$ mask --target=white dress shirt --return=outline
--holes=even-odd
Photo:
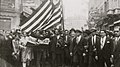
[[[101,48],[102,50],[105,44],[106,38],[106,36],[102,37],[101,38],[101,43],[100,41],[101,45]]]
[[[81,35],[76,38],[76,43],[78,44],[81,39]]]
[[[92,44],[93,46],[96,42],[96,35],[92,36]]]

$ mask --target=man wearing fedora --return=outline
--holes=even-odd
[[[106,31],[105,30],[101,30],[100,33],[101,36],[99,42],[100,44],[99,45],[97,55],[98,53],[98,66],[96,67],[103,67],[108,66],[106,67],[111,67],[111,63],[110,59],[112,54],[113,46],[113,42],[111,38],[107,37]],[[106,65],[105,66],[105,64],[106,64]]]
[[[113,62],[114,66],[115,67],[120,67],[120,31],[119,30],[115,30],[115,32],[114,30],[115,36],[113,40],[113,48],[114,46],[113,51],[113,57],[114,59],[113,60],[114,64]]]
[[[96,67],[98,59],[97,51],[98,49],[97,48],[100,43],[99,42],[100,37],[97,35],[97,30],[96,29],[92,29],[91,31],[91,35],[88,40],[88,45],[89,45],[88,49],[89,55],[89,63],[88,67]]]
[[[84,37],[82,36],[82,32],[80,30],[76,30],[76,38],[74,38],[73,43],[73,66],[75,67],[79,66],[80,67],[84,67],[84,62],[85,50],[84,46],[86,45],[86,41]]]

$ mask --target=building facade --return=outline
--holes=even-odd
[[[94,26],[95,27],[102,29],[109,29],[114,26],[113,23],[118,20],[119,20],[120,16],[119,18],[120,10],[120,0],[90,0],[89,5],[89,18],[88,22],[90,25],[92,21],[92,24],[94,22],[93,26],[92,27]]]
[[[22,11],[28,13],[29,15],[32,14],[33,10],[37,9],[37,7],[41,4],[43,0],[22,0]]]
[[[42,0],[0,0],[0,30],[10,30],[16,28],[20,27],[19,26],[21,17],[20,16],[22,12],[27,12],[25,13],[30,14],[28,16],[32,14],[33,10],[31,8],[35,9],[40,5]]]
[[[20,22],[20,18],[21,6],[20,8],[21,4],[21,0],[0,0],[1,1],[0,4],[1,8],[0,6],[0,30],[10,30],[14,28],[18,27],[18,26]]]

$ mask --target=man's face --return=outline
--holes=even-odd
[[[92,35],[95,35],[96,33],[97,32],[93,32]]]
[[[101,36],[106,36],[106,33],[103,31],[101,31]]]
[[[36,34],[39,35],[40,34],[39,31],[36,31]]]
[[[46,32],[47,36],[49,33],[50,32]]]
[[[43,35],[46,35],[46,31],[43,31]]]
[[[66,36],[68,33],[68,31],[65,31]]]
[[[25,33],[24,31],[23,36],[27,36],[26,31]]]
[[[57,30],[55,30],[55,34],[57,34],[58,36],[59,32],[58,30]]]
[[[73,37],[74,37],[76,33],[73,31],[69,34]]]
[[[118,31],[116,31],[114,32],[116,36],[119,36],[120,34],[120,32]]]
[[[50,31],[51,36],[56,34],[51,30]]]
[[[14,29],[10,32],[14,33],[16,31]]]
[[[82,34],[80,32],[76,32],[77,37],[78,36]]]

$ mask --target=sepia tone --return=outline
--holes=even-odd
[[[0,0],[0,67],[120,67],[120,0]]]

